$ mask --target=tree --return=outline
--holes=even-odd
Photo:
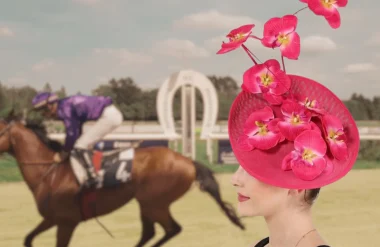
[[[62,86],[61,89],[55,92],[57,94],[59,98],[63,98],[67,97],[66,90],[64,86]]]
[[[49,82],[45,83],[45,84],[42,90],[46,92],[52,92],[52,88]]]

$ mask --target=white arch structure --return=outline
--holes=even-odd
[[[213,132],[217,120],[218,110],[218,99],[216,89],[210,80],[203,74],[193,70],[183,70],[173,74],[164,81],[158,92],[156,103],[158,119],[163,130],[163,133],[147,134],[133,134],[111,133],[104,137],[104,140],[144,140],[148,139],[155,140],[160,140],[164,139],[169,140],[176,141],[182,137],[183,155],[190,156],[195,159],[195,139],[196,105],[195,88],[198,88],[201,93],[203,102],[203,118],[202,129],[200,137],[203,140],[207,140],[207,156],[212,157],[212,145],[211,140],[214,136]],[[182,136],[176,133],[175,124],[173,113],[173,102],[175,93],[181,87],[182,95]],[[63,140],[66,134],[62,133],[51,133],[48,137],[58,140]]]
[[[218,99],[216,89],[210,80],[203,74],[193,70],[183,70],[173,74],[164,81],[158,92],[156,103],[158,119],[165,135],[177,138],[178,140],[181,136],[177,133],[176,134],[173,112],[173,102],[176,91],[181,87],[182,93],[182,127],[183,132],[182,139],[183,150],[185,155],[190,155],[195,160],[195,109],[195,88],[198,88],[202,96],[204,110],[203,113],[203,123],[200,138],[204,140],[207,140],[214,129],[217,120],[218,110]]]

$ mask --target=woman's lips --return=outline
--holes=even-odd
[[[238,194],[238,201],[241,202],[245,201],[250,199],[250,198],[243,195],[239,193]]]

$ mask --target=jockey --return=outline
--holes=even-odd
[[[54,154],[54,161],[58,163],[67,158],[69,153],[72,152],[83,162],[87,171],[88,179],[87,183],[88,187],[94,186],[97,181],[93,166],[90,157],[86,151],[92,148],[94,144],[102,139],[106,135],[122,124],[123,120],[123,114],[115,107],[111,98],[102,96],[94,96],[76,95],[60,99],[56,93],[43,92],[38,94],[33,98],[32,103],[34,109],[41,111],[44,117],[61,120],[64,122],[66,133],[64,148],[64,152]],[[82,126],[87,121],[97,121],[89,130],[82,134]]]

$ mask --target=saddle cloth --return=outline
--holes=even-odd
[[[115,187],[132,179],[131,174],[135,150],[134,148],[123,150],[118,150],[109,152],[105,152],[95,151],[90,153],[95,170],[97,174],[97,180],[98,182],[96,186],[97,189],[104,188],[108,188]],[[85,170],[85,165],[80,162],[75,155],[70,155],[70,163],[77,180],[77,181],[81,187],[88,180],[86,168]]]

